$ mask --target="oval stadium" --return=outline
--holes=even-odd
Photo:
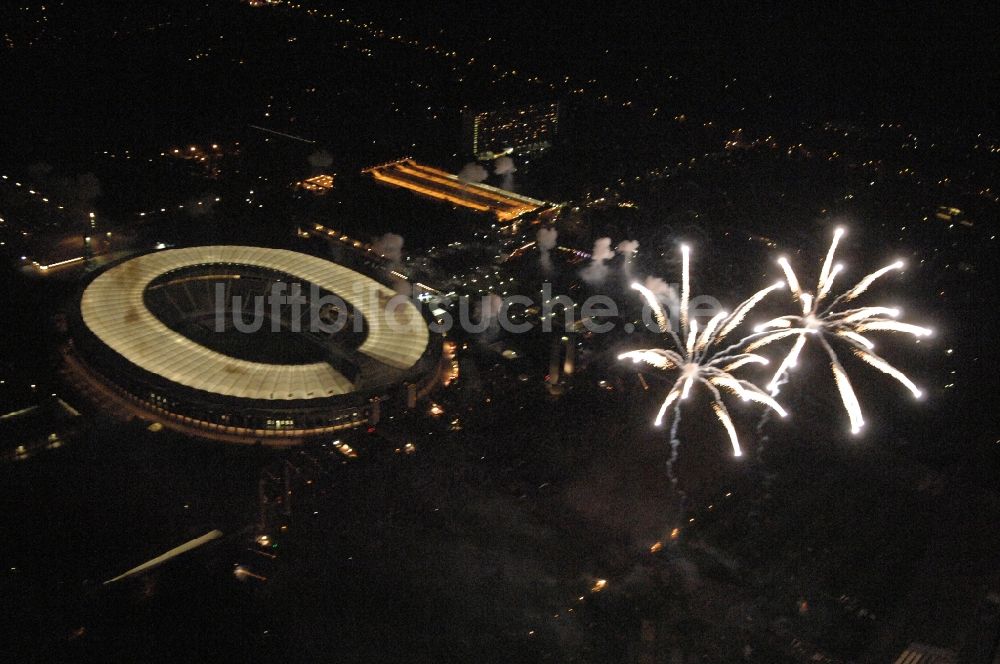
[[[89,279],[68,317],[70,340],[65,356],[73,381],[108,408],[192,435],[231,442],[290,445],[350,428],[378,423],[383,402],[410,403],[433,386],[438,374],[441,346],[417,305],[369,276],[324,259],[288,250],[240,246],[204,246],[151,252],[113,264]]]

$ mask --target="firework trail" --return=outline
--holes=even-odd
[[[737,435],[722,395],[723,391],[738,396],[741,400],[761,403],[785,418],[786,412],[770,395],[752,383],[734,376],[732,371],[749,364],[768,364],[768,359],[751,352],[736,350],[741,343],[716,351],[723,339],[739,325],[753,307],[770,292],[785,287],[780,282],[759,291],[736,307],[732,313],[719,312],[699,331],[698,321],[689,316],[690,290],[690,250],[682,245],[682,282],[679,330],[674,330],[667,315],[655,294],[642,284],[633,283],[632,288],[640,292],[651,309],[660,332],[671,347],[635,350],[620,354],[618,359],[631,359],[635,363],[643,362],[676,377],[656,416],[654,424],[661,427],[667,418],[671,423],[671,468],[677,452],[677,430],[681,406],[696,386],[704,387],[710,395],[712,410],[729,437],[735,456],[743,456]]]
[[[846,308],[842,306],[860,296],[878,279],[887,273],[904,268],[901,261],[894,262],[866,276],[854,286],[826,302],[830,296],[835,279],[844,267],[833,260],[839,241],[845,232],[842,228],[837,228],[822,266],[815,293],[805,292],[786,257],[777,260],[785,275],[793,297],[801,306],[801,314],[782,316],[757,326],[758,337],[745,348],[749,352],[783,339],[794,338],[794,345],[779,366],[767,388],[772,396],[776,395],[784,375],[797,365],[798,358],[806,343],[810,341],[819,344],[828,356],[835,383],[850,421],[852,433],[859,433],[864,424],[861,407],[847,374],[834,348],[834,343],[846,345],[856,357],[900,382],[918,399],[923,392],[905,375],[873,352],[874,344],[863,332],[897,332],[923,337],[931,334],[931,329],[897,321],[900,311],[895,307],[875,306]]]

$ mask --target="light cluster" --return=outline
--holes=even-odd
[[[910,379],[874,352],[874,344],[864,332],[898,332],[920,337],[932,334],[928,328],[898,321],[899,308],[880,306],[848,308],[844,306],[864,293],[881,276],[903,267],[902,262],[895,262],[868,275],[851,288],[832,297],[834,280],[844,267],[833,260],[844,229],[838,228],[822,265],[815,293],[804,291],[788,260],[783,257],[778,260],[786,279],[759,291],[736,307],[733,313],[721,312],[712,317],[702,330],[690,315],[690,248],[682,245],[682,282],[677,330],[671,323],[656,295],[641,284],[633,283],[632,288],[640,292],[650,307],[667,347],[635,350],[620,354],[619,358],[645,363],[671,375],[674,381],[659,409],[653,424],[660,426],[669,420],[675,439],[681,405],[698,385],[709,392],[711,408],[729,436],[735,457],[743,455],[737,434],[723,398],[724,393],[764,405],[783,417],[788,414],[775,399],[781,382],[797,362],[803,348],[810,341],[820,345],[829,358],[834,380],[850,420],[852,433],[858,433],[864,424],[859,402],[833,344],[842,343],[859,359],[897,380],[919,398],[923,393]],[[786,284],[801,313],[778,317],[757,326],[752,334],[723,349],[721,342],[740,325],[750,311],[771,292],[784,289]],[[769,360],[755,351],[786,339],[795,341],[764,389],[732,373],[747,365],[768,365]]]

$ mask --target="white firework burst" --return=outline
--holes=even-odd
[[[641,284],[633,283],[632,288],[640,292],[651,308],[660,331],[671,347],[634,350],[618,355],[619,359],[630,359],[636,363],[643,362],[676,376],[654,420],[655,426],[662,426],[667,418],[675,427],[681,404],[698,385],[706,388],[711,397],[711,408],[729,436],[735,456],[743,456],[739,441],[721,392],[728,392],[745,401],[753,401],[769,407],[782,417],[788,415],[772,396],[749,381],[735,377],[732,372],[748,364],[768,364],[768,360],[762,356],[746,351],[738,351],[739,343],[724,349],[719,348],[721,341],[736,328],[754,306],[770,292],[785,287],[782,281],[758,292],[740,304],[732,313],[722,312],[717,314],[699,331],[698,322],[689,316],[690,284],[690,249],[682,245],[682,286],[679,317],[679,330],[674,330],[665,311],[654,293]]]
[[[845,230],[837,228],[821,269],[815,294],[803,290],[788,260],[784,256],[778,259],[793,297],[801,305],[801,314],[783,316],[756,326],[755,331],[762,334],[746,347],[749,352],[783,339],[794,338],[794,344],[779,366],[767,388],[772,396],[776,394],[780,382],[784,375],[797,365],[798,357],[808,340],[819,344],[828,356],[835,383],[850,420],[852,433],[859,433],[864,424],[861,408],[848,376],[831,342],[838,342],[848,347],[855,356],[900,382],[918,399],[922,396],[921,390],[906,376],[874,352],[874,344],[864,332],[897,332],[922,337],[932,334],[930,329],[896,320],[900,313],[896,307],[873,306],[846,308],[842,306],[864,293],[877,279],[890,272],[904,268],[901,261],[894,262],[866,276],[853,287],[829,300],[835,279],[844,267],[833,262],[837,246]]]

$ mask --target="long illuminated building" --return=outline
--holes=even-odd
[[[420,164],[409,158],[399,160],[365,169],[376,181],[392,186],[403,188],[420,195],[468,209],[493,214],[500,222],[508,222],[551,205],[545,202],[484,184],[463,182],[455,175],[439,169]]]

